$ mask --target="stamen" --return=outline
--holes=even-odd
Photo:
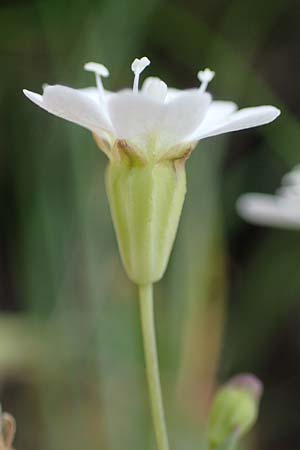
[[[202,94],[205,92],[210,80],[211,82],[215,75],[215,72],[212,71],[208,68],[204,69],[206,70],[200,71],[198,72],[197,77],[201,83],[199,90],[199,93]]]
[[[150,64],[150,60],[146,57],[142,57],[141,59],[136,58],[133,62],[131,66],[131,69],[134,73],[133,92],[135,93],[138,93],[139,83],[139,79],[140,75],[146,67]]]
[[[84,69],[87,71],[95,73],[96,80],[96,84],[98,89],[100,99],[101,98],[103,98],[104,92],[103,84],[102,81],[101,77],[108,77],[109,75],[109,71],[104,65],[97,63],[93,62],[89,62],[84,65]]]

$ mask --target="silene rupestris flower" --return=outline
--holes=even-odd
[[[186,191],[185,162],[199,140],[220,134],[266,124],[274,120],[281,112],[273,106],[262,106],[238,110],[235,103],[227,101],[213,101],[211,95],[205,90],[215,73],[207,69],[198,73],[200,88],[181,90],[170,88],[159,78],[148,77],[139,91],[139,80],[141,72],[151,63],[147,57],[134,60],[131,67],[134,74],[133,89],[125,89],[115,93],[105,90],[101,79],[110,75],[106,67],[96,63],[87,63],[84,69],[95,73],[97,88],[75,89],[61,85],[45,86],[43,96],[24,89],[24,94],[37,105],[51,113],[87,128],[91,131],[100,149],[107,155],[109,162],[106,179],[106,186],[115,229],[124,266],[129,277],[137,284],[153,283],[161,278],[166,268],[178,226]]]
[[[281,112],[273,106],[263,106],[238,110],[234,103],[227,101],[214,101],[206,89],[215,74],[208,69],[198,72],[200,87],[181,91],[169,87],[159,78],[147,78],[139,91],[139,79],[142,72],[150,63],[147,57],[134,60],[131,67],[134,74],[133,88],[114,93],[104,89],[102,79],[110,74],[104,65],[87,62],[85,69],[96,74],[96,88],[74,89],[59,85],[45,87],[42,95],[24,90],[25,95],[37,105],[51,113],[87,128],[92,132],[98,146],[106,155],[109,161],[106,173],[106,189],[123,264],[130,279],[138,285],[146,367],[154,428],[158,450],[169,450],[161,389],[155,333],[153,302],[153,283],[159,280],[164,274],[176,234],[186,192],[185,163],[199,140],[212,136],[265,124],[274,120]],[[243,411],[248,412],[246,400]],[[239,398],[244,397],[239,390]]]
[[[276,191],[274,195],[254,193],[243,194],[238,200],[237,205],[237,209],[240,215],[249,222],[256,224],[291,229],[300,229],[300,165],[298,165],[283,177],[281,187]]]

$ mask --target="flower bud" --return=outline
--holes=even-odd
[[[220,445],[224,444],[234,433],[239,438],[248,432],[254,424],[258,415],[259,403],[263,389],[262,383],[254,375],[248,374],[243,374],[232,378],[229,382],[219,389],[215,397],[210,414],[209,422],[208,437],[211,449],[214,449]]]
[[[184,159],[174,161],[166,160],[144,163],[137,159],[127,157],[123,154],[119,159],[114,158],[109,164],[106,175],[106,188],[119,248],[124,267],[130,279],[137,284],[146,284],[158,281],[163,275],[167,265],[177,230],[186,192],[186,181]]]

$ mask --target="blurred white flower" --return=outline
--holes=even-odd
[[[266,124],[274,120],[281,112],[273,106],[263,106],[248,108],[237,111],[237,104],[227,101],[212,101],[211,95],[205,91],[207,86],[214,76],[214,72],[207,69],[198,73],[198,77],[201,83],[200,87],[183,91],[170,88],[161,80],[153,77],[146,79],[141,90],[139,92],[139,78],[141,73],[150,63],[148,58],[144,57],[134,61],[131,67],[134,74],[133,90],[127,89],[114,93],[104,90],[101,77],[106,77],[110,74],[105,66],[95,63],[86,63],[85,70],[95,72],[97,88],[75,89],[60,85],[45,86],[43,96],[24,89],[24,94],[32,101],[42,108],[53,114],[80,125],[92,131],[98,144],[110,159],[114,156],[112,150],[116,141],[121,141],[124,147],[128,147],[139,157],[145,161],[178,158],[182,156],[193,148],[198,140],[208,137],[261,125]]]
[[[276,191],[275,195],[270,195],[251,193],[242,195],[238,200],[237,205],[237,209],[239,213],[243,218],[252,223],[283,228],[300,229],[300,164],[283,177],[281,187]]]

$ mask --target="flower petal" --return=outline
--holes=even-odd
[[[221,122],[219,121],[215,123],[212,122],[204,129],[204,122],[191,139],[196,140],[229,132],[236,131],[249,128],[266,124],[271,122],[277,118],[280,114],[280,110],[272,106],[258,106],[260,107],[244,108],[224,118]]]
[[[79,92],[83,92],[82,93],[87,95],[95,101],[98,102],[99,100],[99,92],[97,87],[85,87],[87,88],[82,88],[78,89]]]
[[[108,108],[111,120],[119,138],[128,140],[134,142],[145,150],[151,140],[155,154],[167,152],[169,148],[179,144],[197,128],[203,119],[211,101],[211,96],[208,94],[199,94],[198,90],[191,90],[175,98],[166,103],[162,103],[155,100],[144,95],[126,92],[120,93],[109,99],[108,104]]]
[[[241,217],[252,223],[262,225],[266,225],[283,228],[300,229],[300,216],[299,199],[297,200],[287,199],[283,197],[261,194],[245,194],[240,197],[237,203],[237,209]]]
[[[156,101],[163,103],[164,103],[165,100],[168,92],[168,87],[166,83],[157,77],[148,77],[144,82],[141,91],[143,94],[151,98]]]
[[[222,121],[231,114],[237,110],[237,106],[234,102],[228,101],[212,101],[212,102],[200,126],[199,130],[209,129]]]
[[[102,138],[104,133],[112,133],[113,129],[109,119],[106,114],[104,108],[89,96],[89,94],[81,91],[64,86],[58,85],[46,87],[42,96],[33,92],[25,90],[23,92],[29,99],[45,110],[55,115],[80,125],[95,133]]]
[[[158,119],[161,115],[163,105],[146,96],[134,93],[131,91],[122,91],[108,99],[108,109],[110,117],[119,139],[131,139],[137,136],[152,132],[155,128]]]
[[[211,98],[210,94],[199,94],[199,89],[194,89],[183,93],[175,98],[166,103],[164,110],[164,115],[159,124],[161,131],[171,136],[174,142],[173,145],[178,144],[197,129],[204,118],[211,102]]]
[[[298,164],[289,172],[286,174],[284,176],[282,180],[283,185],[296,186],[300,188],[300,165]]]
[[[100,98],[99,91],[97,87],[85,87],[87,88],[82,88],[76,90],[79,92],[83,92],[81,93],[86,94],[96,102],[98,103]],[[114,95],[116,94],[106,89],[103,89],[104,96],[105,100],[107,100],[109,96]]]

